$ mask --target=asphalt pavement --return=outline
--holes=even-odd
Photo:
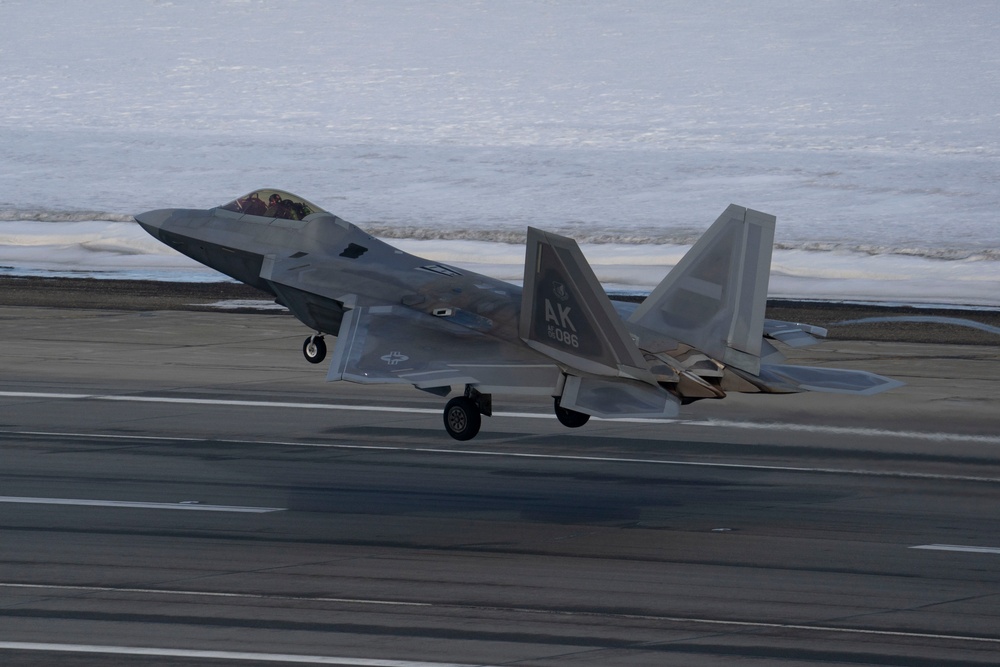
[[[446,665],[988,665],[1000,660],[1000,421],[997,410],[1000,351],[996,346],[834,341],[796,353],[803,363],[868,369],[906,381],[908,385],[875,398],[828,395],[740,396],[687,406],[674,422],[598,421],[571,431],[557,423],[546,401],[494,396],[494,411],[475,440],[459,444],[445,434],[440,413],[445,400],[413,389],[325,382],[325,368],[306,363],[300,352],[306,331],[288,315],[275,314],[0,307],[0,662],[5,665],[107,665],[338,664],[394,667]]]

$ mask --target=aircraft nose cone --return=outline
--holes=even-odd
[[[158,231],[166,220],[172,215],[172,209],[159,209],[134,215],[135,220],[151,235],[158,238]]]

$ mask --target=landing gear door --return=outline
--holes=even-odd
[[[618,380],[592,377],[580,377],[569,375],[566,379],[560,403],[560,407],[602,418],[635,418],[668,419],[674,417],[678,414],[679,401],[671,394],[658,386]]]

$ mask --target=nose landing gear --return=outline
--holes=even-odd
[[[305,359],[311,363],[316,364],[321,363],[325,358],[327,352],[327,348],[324,339],[323,335],[313,335],[305,339],[303,346],[303,352]]]

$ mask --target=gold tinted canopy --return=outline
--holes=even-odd
[[[262,217],[300,220],[314,213],[327,213],[323,209],[296,195],[284,191],[271,189],[255,190],[220,207],[225,210]]]

